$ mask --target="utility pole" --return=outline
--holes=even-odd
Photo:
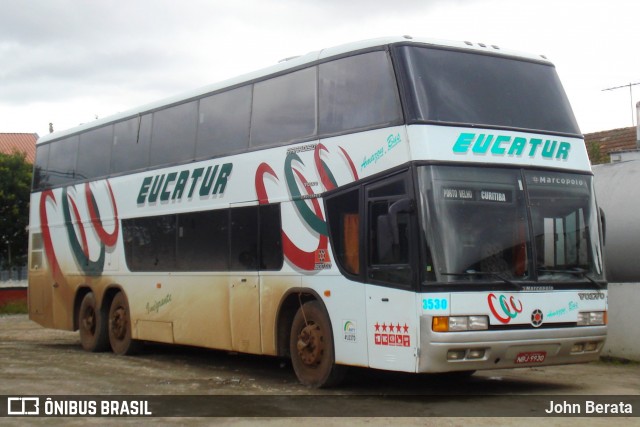
[[[630,98],[631,108],[632,126],[635,126],[634,118],[635,119],[632,90],[632,87],[636,85],[640,85],[640,81],[635,83],[630,83],[625,85],[604,89],[601,91],[607,91],[624,88],[629,87]]]

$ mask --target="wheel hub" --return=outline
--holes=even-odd
[[[319,326],[315,324],[310,324],[301,330],[298,336],[297,347],[299,356],[304,364],[313,366],[320,364],[324,350],[324,340],[322,332]]]
[[[126,312],[125,312],[124,308],[120,307],[114,311],[111,321],[111,328],[114,336],[118,339],[122,339],[125,337],[127,328]]]
[[[95,334],[96,320],[95,315],[96,317],[96,315],[93,309],[90,308],[86,310],[82,319],[83,326],[84,330],[88,331],[93,334],[94,332]]]

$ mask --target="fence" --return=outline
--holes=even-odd
[[[12,268],[8,270],[0,270],[0,282],[19,282],[27,280],[27,266]]]

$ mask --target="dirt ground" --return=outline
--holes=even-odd
[[[486,426],[521,424],[513,419],[490,416],[479,418],[455,418],[454,415],[465,415],[465,409],[482,407],[487,402],[484,396],[503,396],[505,406],[510,404],[509,396],[531,395],[551,400],[578,395],[588,398],[601,395],[616,396],[640,395],[640,363],[600,362],[582,365],[477,372],[472,378],[456,378],[383,372],[365,369],[352,369],[342,387],[329,390],[312,390],[298,383],[288,362],[280,359],[177,346],[147,345],[143,353],[134,357],[121,357],[108,353],[88,353],[81,350],[77,333],[45,329],[27,319],[25,315],[0,316],[0,395],[158,395],[241,396],[292,397],[281,402],[283,407],[298,404],[301,396],[308,396],[318,405],[339,403],[340,408],[326,408],[327,418],[277,418],[246,408],[238,408],[238,415],[213,418],[171,418],[153,419],[159,425],[256,425],[297,425],[301,423],[324,425],[413,425]],[[152,419],[78,418],[30,418],[28,424],[84,425],[88,422],[97,425],[148,422]],[[575,422],[587,426],[608,424],[605,418],[559,418],[525,418],[528,425],[552,426]],[[615,425],[640,425],[640,403],[631,418],[615,418]],[[392,402],[393,406],[388,417],[339,417],[344,414],[366,415],[369,408],[374,415],[387,415],[379,408]],[[452,396],[427,402],[401,396]],[[403,413],[445,415],[434,418],[417,417],[399,418]],[[25,425],[25,419],[3,418],[0,424]],[[520,398],[515,404],[526,404],[526,398]],[[317,415],[316,406],[310,415]]]

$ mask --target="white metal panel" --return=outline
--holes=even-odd
[[[415,307],[416,296],[415,292],[367,284],[366,289],[367,317],[367,341],[369,352],[369,366],[373,368],[409,372],[415,372],[417,365],[419,326],[417,311],[411,308]]]

